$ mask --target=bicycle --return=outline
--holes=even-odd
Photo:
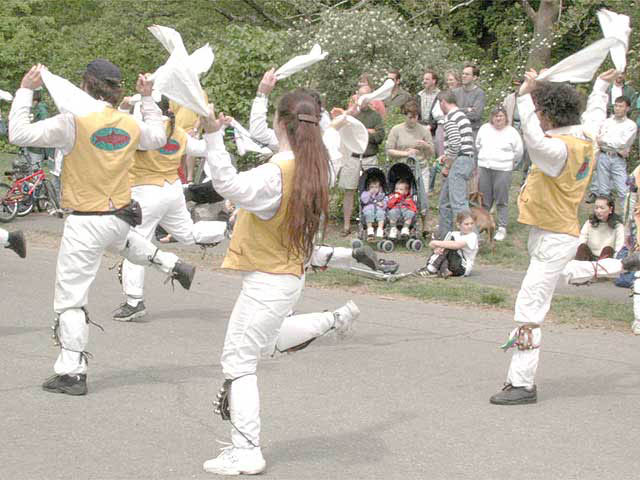
[[[13,184],[0,183],[0,222],[6,223],[11,221],[17,216],[24,216],[33,211],[34,205],[39,211],[58,212],[59,206],[52,182],[46,178],[46,174],[39,164],[34,165],[35,171],[31,172],[29,160],[25,159],[24,155],[20,155],[18,161],[14,162],[12,171],[5,171],[4,174],[11,180]]]

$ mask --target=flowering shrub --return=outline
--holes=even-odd
[[[306,51],[317,42],[329,55],[324,61],[317,64],[296,79],[318,90],[326,97],[327,106],[345,105],[347,98],[355,91],[357,80],[361,73],[368,72],[377,86],[381,85],[390,69],[400,69],[404,88],[414,94],[421,89],[423,69],[430,67],[440,72],[453,67],[459,67],[463,60],[457,47],[447,42],[435,27],[422,27],[412,26],[398,16],[394,10],[382,7],[374,7],[352,11],[330,10],[322,15],[321,20],[314,24],[301,24],[298,29],[289,31],[292,45],[299,45],[301,53]]]

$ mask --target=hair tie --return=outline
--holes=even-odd
[[[317,125],[318,125],[318,121],[317,117],[313,115],[303,114],[297,114],[297,117],[299,121],[310,123]]]

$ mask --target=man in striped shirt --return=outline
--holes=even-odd
[[[453,230],[453,220],[458,213],[469,208],[467,182],[471,176],[474,168],[474,142],[472,129],[469,120],[464,112],[458,108],[455,94],[451,91],[446,91],[439,95],[441,109],[446,115],[444,121],[445,143],[445,153],[437,159],[444,165],[442,172],[444,179],[440,195],[439,214],[439,238],[443,239],[449,231]]]

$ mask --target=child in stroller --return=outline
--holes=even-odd
[[[388,238],[393,241],[400,239],[406,241],[406,247],[411,250],[420,251],[423,245],[422,241],[418,239],[416,227],[417,221],[417,213],[421,208],[421,199],[418,193],[418,187],[412,167],[405,163],[395,163],[389,170],[387,178],[391,193],[387,200],[387,218],[390,226]]]
[[[385,222],[387,201],[386,194],[382,186],[383,180],[372,174],[365,183],[365,189],[360,196],[361,210],[367,230],[367,240],[372,242],[376,236],[379,239],[384,238],[384,226]],[[374,237],[374,222],[377,222],[377,230]]]

